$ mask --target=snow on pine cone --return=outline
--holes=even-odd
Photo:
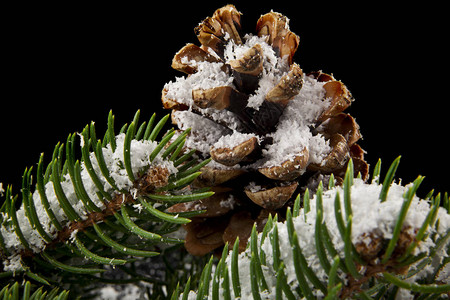
[[[288,19],[283,15],[273,12],[261,16],[256,25],[256,34],[242,34],[240,22],[241,13],[231,4],[217,10],[194,29],[201,45],[187,44],[173,57],[172,68],[189,74],[166,84],[162,92],[162,101],[165,108],[172,110],[172,120],[181,130],[192,128],[185,145],[188,149],[196,149],[200,159],[213,158],[195,183],[199,186],[212,187],[216,194],[210,198],[191,203],[179,204],[171,208],[172,212],[196,210],[207,210],[187,225],[186,249],[194,255],[203,255],[221,247],[226,242],[233,244],[237,236],[241,239],[240,248],[244,249],[254,223],[261,229],[270,213],[277,212],[282,217],[284,208],[292,203],[296,195],[307,187],[317,186],[319,181],[333,173],[338,183],[345,172],[347,162],[352,156],[356,175],[360,172],[363,179],[367,176],[368,166],[364,159],[364,152],[356,143],[361,137],[359,127],[352,116],[343,112],[354,101],[346,86],[331,75],[320,72],[305,73],[292,59],[299,45],[299,37],[289,30]]]

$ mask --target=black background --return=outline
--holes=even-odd
[[[366,158],[373,168],[379,157],[383,160],[384,174],[389,164],[399,155],[403,155],[397,178],[402,178],[403,183],[411,182],[420,174],[426,177],[419,194],[423,195],[433,188],[440,192],[449,191],[448,110],[448,33],[441,12],[445,12],[445,7],[407,6],[394,6],[377,2],[365,2],[359,6],[310,1],[306,6],[301,2],[279,1],[251,4],[238,1],[182,2],[167,1],[154,5],[106,4],[102,5],[26,6],[3,9],[5,23],[2,45],[2,81],[0,115],[0,183],[12,185],[18,193],[24,167],[36,166],[41,152],[46,152],[47,162],[56,143],[65,140],[69,133],[79,131],[93,119],[101,133],[104,129],[108,113],[112,108],[118,126],[130,121],[137,109],[141,109],[141,117],[147,119],[154,111],[161,117],[168,112],[163,111],[160,99],[161,91],[165,83],[182,75],[170,68],[173,55],[188,42],[199,44],[192,29],[217,8],[231,2],[243,13],[242,20],[244,32],[253,32],[258,17],[272,9],[289,17],[291,30],[300,36],[300,45],[294,59],[305,72],[320,70],[332,74],[346,84],[356,100],[348,110],[360,125],[363,139],[359,144],[368,152]]]

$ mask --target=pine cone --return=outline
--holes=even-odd
[[[367,177],[368,166],[364,159],[364,152],[356,143],[361,137],[358,125],[353,117],[343,112],[354,100],[344,84],[330,75],[320,72],[304,74],[299,65],[292,61],[299,44],[299,37],[289,30],[288,19],[279,13],[271,12],[260,17],[256,26],[256,34],[242,35],[240,21],[241,13],[231,4],[217,10],[194,29],[201,45],[187,44],[173,58],[172,67],[189,75],[166,84],[162,92],[162,101],[165,108],[172,110],[172,120],[181,130],[192,128],[184,146],[197,149],[197,155],[202,159],[211,157],[213,161],[202,169],[203,173],[196,181],[196,186],[213,187],[215,196],[193,203],[175,205],[171,211],[207,210],[187,228],[186,248],[194,255],[203,255],[221,246],[227,241],[232,244],[239,235],[241,242],[241,249],[245,249],[245,244],[254,223],[261,228],[270,213],[277,212],[282,216],[284,208],[292,203],[294,196],[305,187],[313,188],[321,180],[333,173],[338,183],[345,172],[347,162],[352,156],[356,173],[360,172],[363,179]]]

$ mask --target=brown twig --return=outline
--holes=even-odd
[[[135,202],[135,199],[131,193],[116,193],[113,197],[113,199],[105,204],[106,207],[100,212],[89,212],[84,220],[71,222],[61,230],[57,232],[56,238],[45,245],[45,250],[55,249],[59,244],[68,241],[73,233],[76,231],[84,231],[95,224],[99,223],[118,212],[121,208],[124,205]],[[136,191],[135,196],[143,195],[151,192],[160,187],[167,185],[170,174],[169,170],[167,168],[159,166],[152,166],[134,182],[133,186]],[[20,252],[21,258],[30,257],[34,257],[36,253],[31,250],[24,249]]]

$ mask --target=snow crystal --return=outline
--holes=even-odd
[[[309,139],[312,135],[308,128],[299,126],[297,122],[294,121],[291,123],[286,122],[278,125],[277,130],[275,133],[268,135],[273,138],[273,143],[267,146],[263,151],[265,161],[262,166],[265,167],[269,167],[280,164],[288,160],[293,160],[295,156],[301,154],[304,148],[308,146]]]
[[[245,188],[245,190],[247,190],[253,193],[258,192],[263,190],[263,187],[261,185],[257,185],[256,183],[252,181],[253,182],[249,182],[249,183]]]
[[[100,294],[98,300],[134,300],[147,299],[146,295],[141,291],[142,287],[131,285],[125,285],[123,289],[117,288],[117,289],[110,285],[105,286],[100,289]]]
[[[177,77],[175,82],[170,81],[169,83],[165,84],[164,88],[167,92],[166,97],[170,99],[175,99],[179,102],[191,106],[193,105],[192,90],[201,89],[208,89],[221,86],[231,86],[233,78],[225,73],[222,69],[223,63],[209,62],[197,62],[198,71],[197,72],[187,77]]]
[[[242,169],[243,167],[238,164],[231,166],[227,166],[219,163],[213,160],[211,160],[208,164],[207,166],[213,169],[220,170],[227,170],[238,169]]]
[[[139,204],[134,204],[132,205],[134,209],[135,209],[139,212],[137,213],[141,213],[141,212],[143,209],[144,208],[142,204],[138,203]]]
[[[296,155],[301,154],[305,146],[309,153],[309,163],[321,163],[331,149],[328,142],[321,134],[313,135],[309,126],[311,126],[329,104],[329,100],[324,99],[325,93],[322,83],[311,77],[305,76],[304,83],[299,94],[290,100],[281,117],[277,126],[276,131],[268,135],[273,138],[273,143],[263,150],[265,156],[264,167],[269,167],[280,164],[289,159],[293,159]]]
[[[206,116],[212,120],[217,122],[220,124],[226,124],[226,126],[233,130],[242,130],[243,128],[237,116],[233,113],[227,110],[219,110],[212,108],[208,108],[206,109],[197,109],[200,113]]]
[[[78,232],[78,229],[75,229],[71,234],[69,239],[72,243],[74,241]]]
[[[450,284],[450,263],[448,263],[444,266],[445,267],[440,270],[436,279],[436,281],[445,283],[446,284]]]
[[[263,57],[263,71],[259,83],[258,89],[248,99],[247,107],[253,108],[259,110],[260,105],[264,102],[265,96],[279,81],[284,74],[288,71],[289,67],[286,60],[278,57],[273,49],[266,41],[266,37],[259,37],[248,34],[244,37],[245,43],[237,46],[234,41],[230,41],[226,46],[224,56],[227,63],[232,60],[239,59],[251,48],[257,44],[261,45]]]
[[[295,119],[299,124],[308,126],[315,122],[323,111],[330,105],[330,99],[325,99],[325,91],[323,87],[326,82],[320,82],[311,76],[304,76],[303,84],[299,94],[289,101],[288,105],[285,109],[279,123],[290,122]]]
[[[194,148],[199,151],[205,154],[209,154],[210,150],[210,145],[214,144],[223,136],[228,135],[229,131],[230,130],[210,120],[192,112],[188,111],[174,111],[173,117],[181,130],[185,130],[188,128],[192,128],[192,133],[188,139],[186,139],[186,146],[190,148]]]
[[[227,199],[221,200],[219,204],[220,204],[220,207],[225,208],[234,209],[234,207],[236,203],[234,196],[231,194],[230,194]]]
[[[321,134],[313,135],[310,128],[329,104],[331,99],[325,99],[325,91],[323,88],[324,83],[319,82],[312,77],[305,76],[301,92],[290,100],[281,117],[274,132],[267,135],[273,138],[273,143],[267,146],[263,151],[265,158],[261,162],[263,167],[269,167],[280,164],[302,153],[303,149],[306,148],[309,154],[309,163],[321,163],[331,150],[329,143]]]
[[[181,58],[181,63],[183,64],[194,68],[197,67],[198,63],[199,62],[194,59],[189,60],[187,56],[185,56]]]
[[[21,258],[20,254],[14,254],[3,261],[3,271],[8,272],[15,272],[21,270],[23,270],[23,267]]]
[[[100,289],[100,297],[99,299],[105,300],[109,300],[118,299],[119,293],[119,292],[114,289],[114,288],[110,286],[106,286]]]
[[[228,148],[232,149],[234,147],[254,137],[258,138],[259,137],[254,134],[246,134],[235,131],[231,134],[222,136],[212,147],[217,149],[220,148]]]

